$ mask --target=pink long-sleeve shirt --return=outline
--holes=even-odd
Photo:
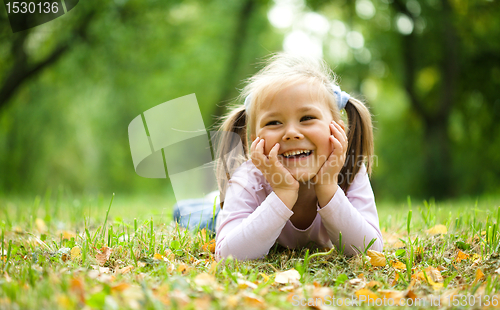
[[[381,251],[383,247],[383,242],[374,197],[364,163],[355,177],[353,182],[346,193],[339,187],[330,202],[322,208],[317,206],[318,213],[310,226],[304,230],[294,227],[289,218],[295,213],[287,207],[273,191],[263,175],[250,160],[241,165],[231,177],[224,201],[224,207],[218,215],[216,239],[216,259],[219,260],[230,255],[241,260],[261,258],[268,254],[271,247],[277,242],[281,245],[292,249],[305,246],[311,241],[315,242],[319,247],[326,247],[339,246],[339,232],[342,232],[342,243],[345,247],[345,253],[349,255],[357,253],[351,244],[362,250],[373,238],[377,239],[370,249]]]

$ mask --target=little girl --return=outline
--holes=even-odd
[[[345,247],[345,254],[356,254],[354,246],[362,251],[372,239],[377,238],[371,249],[382,251],[383,245],[373,193],[368,176],[371,171],[370,160],[373,153],[373,140],[371,116],[365,105],[342,91],[335,83],[333,75],[324,62],[310,60],[285,54],[279,54],[271,58],[267,66],[250,79],[240,97],[244,104],[235,107],[224,120],[220,130],[234,132],[243,140],[244,158],[240,163],[235,157],[218,166],[217,172],[223,207],[217,218],[216,245],[216,258],[221,259],[230,255],[241,260],[263,258],[276,242],[291,249],[305,246],[312,240],[318,247]],[[223,141],[219,148],[220,152],[227,155],[229,146]],[[341,112],[344,108],[347,114],[348,127],[341,121]],[[239,166],[231,173],[227,163]],[[338,243],[342,232],[342,244]]]

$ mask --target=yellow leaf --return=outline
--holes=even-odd
[[[446,234],[447,232],[447,227],[445,225],[439,224],[427,230],[426,232],[432,235],[441,234]]]
[[[403,263],[399,261],[393,261],[392,263],[392,267],[396,268],[394,269],[406,270],[406,265]]]
[[[275,278],[275,282],[278,283],[285,284],[294,282],[299,280],[300,279],[300,275],[298,271],[292,268],[292,269],[282,272],[277,273]]]
[[[162,260],[163,262],[163,257],[164,259],[163,255],[156,253],[155,253],[153,257],[155,260]]]
[[[386,259],[383,253],[376,251],[372,250],[368,250],[367,253],[367,254],[370,258],[370,262],[372,266],[377,267],[381,267],[386,266]]]
[[[269,275],[268,277],[267,275],[263,273],[259,273],[263,278],[266,283],[269,279]]]
[[[475,253],[474,253],[471,258],[473,261],[478,260],[476,259],[481,259],[480,255],[479,255]]]
[[[72,248],[70,252],[71,256],[71,260],[74,260],[80,257],[81,255],[81,251],[80,247],[76,246]]]
[[[245,289],[249,287],[250,288],[253,290],[253,289],[257,288],[257,286],[256,284],[246,280],[238,279],[238,288],[241,289]]]
[[[455,260],[456,262],[460,262],[465,259],[468,259],[469,257],[469,255],[465,253],[460,250],[459,250],[457,254],[457,256]]]
[[[356,297],[357,297],[360,302],[366,302],[371,304],[376,303],[376,300],[379,299],[379,296],[370,290],[365,288],[364,288],[355,292]]]

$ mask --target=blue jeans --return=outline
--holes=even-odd
[[[212,192],[204,198],[198,199],[188,199],[177,202],[174,206],[173,219],[182,227],[188,228],[190,230],[200,229],[206,228],[207,233],[215,234],[217,216],[220,210],[219,198],[215,202],[215,195],[218,195],[218,192]],[[214,202],[216,205],[214,214]]]

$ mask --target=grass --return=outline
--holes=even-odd
[[[155,197],[89,197],[77,198],[47,193],[32,200],[0,197],[1,258],[0,263],[0,308],[25,309],[158,309],[263,308],[287,309],[311,306],[328,309],[328,305],[371,299],[371,304],[361,303],[368,308],[387,299],[416,303],[418,309],[438,305],[443,308],[484,304],[500,304],[499,260],[500,236],[498,225],[500,217],[500,198],[484,196],[478,200],[464,199],[440,203],[409,200],[405,203],[378,203],[379,216],[385,244],[383,254],[366,251],[355,257],[345,257],[340,250],[310,248],[294,250],[274,246],[265,259],[245,262],[229,259],[220,262],[214,261],[212,237],[204,231],[191,232],[172,224],[172,200]]]

